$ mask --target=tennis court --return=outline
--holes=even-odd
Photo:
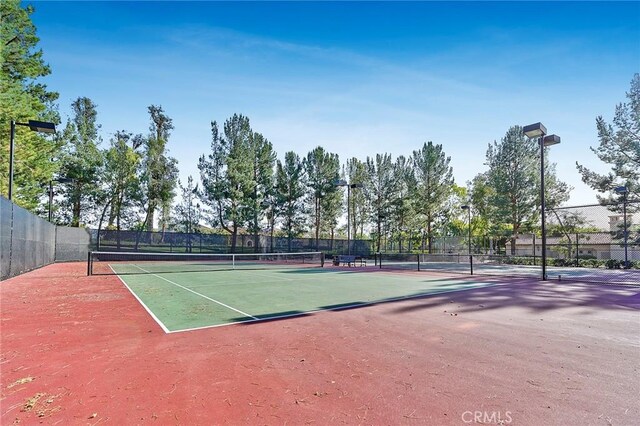
[[[241,322],[253,322],[295,316],[323,310],[333,310],[468,289],[492,284],[407,272],[393,272],[381,271],[373,266],[348,268],[325,265],[320,253],[261,255],[174,255],[111,253],[94,253],[94,270],[109,274],[106,266],[117,275],[165,332],[176,332],[224,325]]]
[[[639,293],[636,287],[455,274],[380,269],[373,265],[353,268],[314,264],[309,257],[296,260],[262,256],[237,262],[217,258],[145,259],[128,254],[128,259],[95,259],[91,277],[82,263],[56,263],[10,279],[0,286],[2,310],[1,354],[2,380],[0,423],[36,424],[103,423],[222,424],[462,424],[476,411],[518,424],[602,424],[635,424],[640,412],[637,381]],[[237,324],[180,333],[190,328]],[[294,315],[278,322],[269,319]],[[153,317],[164,323],[164,331]]]

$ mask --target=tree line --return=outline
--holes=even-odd
[[[178,165],[167,149],[174,122],[159,104],[148,106],[149,127],[146,132],[115,131],[109,141],[102,141],[97,105],[88,97],[78,97],[71,105],[72,114],[63,127],[56,103],[58,96],[38,80],[51,72],[37,46],[38,40],[30,16],[35,9],[13,0],[2,2],[2,52],[0,128],[1,148],[0,191],[7,193],[9,121],[35,118],[58,123],[59,132],[52,138],[19,129],[15,168],[15,202],[44,216],[48,183],[56,180],[55,221],[72,226],[103,226],[118,229],[200,232],[206,228],[230,234],[233,251],[240,232],[252,235],[257,250],[259,234],[282,235],[290,240],[304,235],[315,239],[343,237],[347,232],[355,238],[371,238],[379,251],[383,236],[392,240],[401,251],[416,238],[425,250],[431,252],[435,236],[466,233],[466,217],[460,207],[463,203],[472,206],[471,231],[476,235],[512,235],[539,230],[540,156],[538,141],[526,138],[518,124],[509,128],[501,139],[488,144],[484,164],[487,169],[462,186],[458,185],[443,145],[428,140],[409,153],[394,157],[389,153],[372,154],[363,159],[349,158],[342,162],[338,154],[319,146],[306,153],[287,152],[280,158],[268,138],[252,128],[248,117],[237,113],[220,123],[212,120],[210,148],[196,160],[200,176],[188,176],[186,183],[178,180]],[[600,160],[611,166],[611,172],[602,176],[576,163],[584,181],[600,193],[601,202],[620,198],[613,190],[617,185],[626,185],[629,199],[640,195],[640,76],[634,75],[626,102],[618,105],[611,125],[601,117],[596,118],[599,146],[592,149]],[[571,188],[556,177],[556,165],[545,160],[546,204],[552,208],[568,200]]]

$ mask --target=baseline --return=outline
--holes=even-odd
[[[114,273],[122,283],[142,306],[148,313],[156,322],[166,334],[171,332],[162,322],[151,310],[138,296],[118,274],[113,269],[110,264],[109,267]]]
[[[192,293],[203,298],[220,305],[243,315],[244,316],[249,317],[255,320],[258,320],[258,318],[245,312],[244,312],[224,303],[195,291],[172,281],[168,279],[156,274],[146,270],[136,265],[132,265],[146,273],[161,279],[169,283]]]

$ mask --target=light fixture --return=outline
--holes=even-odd
[[[524,126],[523,131],[524,135],[531,139],[535,138],[539,138],[538,142],[540,147],[540,197],[541,213],[542,255],[542,280],[547,280],[546,267],[546,226],[545,185],[544,151],[544,147],[555,145],[561,143],[561,138],[556,135],[546,135],[547,129],[542,123],[538,122],[530,125]]]

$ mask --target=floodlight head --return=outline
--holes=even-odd
[[[555,135],[548,135],[543,137],[543,144],[545,147],[555,145],[560,143],[561,142],[561,138],[559,136]]]
[[[543,136],[546,134],[547,130],[545,126],[541,123],[540,122],[529,125],[523,127],[523,132],[527,137],[532,138]]]
[[[334,185],[337,186],[346,186],[348,185],[346,181],[343,179],[339,179],[335,181],[334,180]]]
[[[46,122],[33,120],[28,120],[28,127],[33,131],[44,133],[48,133],[51,134],[56,133],[55,124],[50,122]]]
[[[470,206],[468,205],[463,205],[459,207],[462,208],[460,209],[466,210],[470,209]]]
[[[626,194],[628,191],[626,187],[627,186],[619,186],[615,188],[614,191],[619,194]]]
[[[364,185],[360,183],[355,183],[357,184],[352,184],[349,186],[353,189],[358,188],[363,188],[364,186]]]
[[[54,181],[58,183],[64,184],[65,183],[71,183],[75,181],[75,180],[76,179],[67,177],[63,177],[61,178],[55,179]]]

